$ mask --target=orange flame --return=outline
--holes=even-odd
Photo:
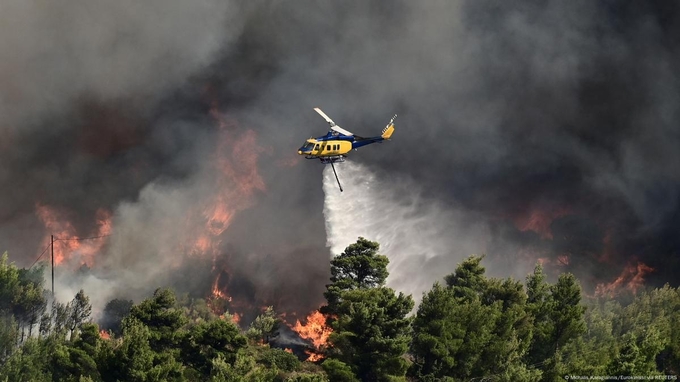
[[[626,289],[630,291],[634,294],[636,294],[638,289],[643,285],[645,276],[655,270],[651,267],[643,263],[638,261],[637,265],[629,264],[626,266],[620,276],[614,281],[608,284],[598,284],[595,291],[595,296],[616,296],[622,289]]]
[[[324,355],[323,355],[319,353],[315,353],[309,350],[305,350],[305,352],[308,356],[309,357],[305,360],[311,362],[316,362],[324,359],[325,358]]]
[[[317,349],[326,344],[329,336],[332,332],[332,329],[326,326],[326,317],[318,311],[316,311],[307,316],[306,321],[307,323],[303,325],[300,320],[296,320],[296,324],[292,329],[298,333],[303,338],[311,341]]]
[[[213,256],[213,271],[217,272],[212,289],[212,305],[216,314],[220,310],[233,310],[232,298],[226,288],[228,283],[219,283],[220,275],[224,272],[230,273],[228,269],[217,269],[217,260],[221,246],[223,233],[227,230],[238,213],[255,205],[255,192],[267,190],[258,170],[258,156],[263,150],[259,144],[256,133],[251,130],[239,130],[236,121],[219,111],[217,100],[211,100],[209,113],[218,126],[216,150],[212,157],[211,166],[206,170],[210,172],[215,192],[208,196],[189,219],[188,224],[201,227],[198,231],[193,233],[189,242],[192,242],[190,252],[201,256]],[[234,313],[234,319],[237,324],[241,316]],[[219,300],[230,304],[220,304]]]
[[[549,263],[550,265],[550,258],[546,257],[539,257],[537,260],[537,261],[541,266],[545,268]]]
[[[104,330],[100,330],[99,334],[101,339],[108,340],[110,339],[110,333]]]
[[[265,184],[257,168],[258,156],[263,150],[258,144],[256,132],[249,130],[241,132],[236,130],[236,124],[219,111],[216,102],[212,100],[210,114],[218,124],[219,129],[212,170],[214,174],[216,193],[211,197],[200,207],[199,218],[204,221],[203,232],[197,233],[193,245],[193,253],[210,254],[215,257],[221,243],[219,236],[229,227],[234,216],[239,212],[251,207],[254,203],[253,198],[255,191],[265,191]]]
[[[223,299],[228,301],[231,302],[231,297],[228,296],[219,289],[218,285],[220,277],[219,278],[219,274],[213,283],[212,292],[212,294],[213,298],[218,299]]]
[[[300,320],[296,320],[296,324],[291,328],[303,338],[312,342],[316,350],[305,350],[305,353],[309,355],[307,360],[313,362],[318,361],[324,358],[324,356],[320,351],[327,343],[329,337],[333,330],[326,325],[326,317],[318,311],[315,311],[308,315],[306,319],[306,324],[303,325]]]
[[[233,313],[231,316],[232,322],[237,325],[239,325],[241,321],[241,315],[237,313]]]
[[[290,348],[285,348],[284,351],[292,354],[293,352],[294,351]]]
[[[514,219],[516,227],[521,231],[532,231],[537,233],[544,239],[553,239],[553,235],[550,226],[553,221],[558,218],[572,213],[568,208],[555,208],[553,209],[533,209],[526,215],[520,216]]]
[[[75,227],[68,221],[63,219],[64,214],[59,212],[57,209],[41,204],[36,204],[36,213],[47,229],[55,238],[54,249],[55,264],[61,264],[65,259],[70,258],[75,255],[79,256],[80,264],[92,267],[94,263],[94,257],[102,248],[106,242],[105,237],[110,235],[112,231],[111,213],[103,209],[99,209],[96,214],[97,225],[97,229],[90,238],[78,236]],[[44,240],[47,246],[50,242],[51,238],[48,234]]]
[[[563,255],[559,255],[557,258],[558,264],[565,266],[570,264],[570,259],[569,255],[565,254]]]

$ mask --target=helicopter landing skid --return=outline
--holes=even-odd
[[[327,164],[340,163],[345,162],[345,157],[343,156],[332,156],[330,157],[321,157],[319,158],[322,164]]]

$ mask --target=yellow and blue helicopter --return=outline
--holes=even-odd
[[[355,150],[359,148],[373,143],[385,141],[390,139],[394,131],[394,121],[397,115],[395,114],[379,136],[369,137],[360,137],[340,127],[332,120],[318,107],[313,109],[324,118],[330,124],[330,131],[324,136],[313,138],[309,138],[305,143],[298,151],[298,155],[304,155],[306,159],[318,159],[324,164],[331,164],[341,192],[343,191],[338,178],[334,167],[334,163],[344,162],[347,154],[353,149]]]

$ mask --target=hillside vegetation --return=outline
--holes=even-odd
[[[0,260],[0,381],[409,381],[564,381],[566,376],[642,376],[649,378],[680,374],[680,290],[668,286],[640,291],[625,304],[609,297],[585,298],[577,279],[570,273],[561,274],[555,283],[549,283],[540,265],[524,280],[487,278],[480,256],[470,256],[442,280],[435,280],[413,315],[414,299],[386,287],[388,258],[379,254],[379,244],[361,238],[331,261],[331,279],[325,294],[326,304],[320,309],[333,331],[326,344],[316,351],[322,356],[315,362],[303,361],[289,351],[272,347],[283,323],[276,312],[269,307],[244,330],[234,323],[229,315],[216,316],[204,300],[175,295],[170,289],[159,289],[147,299],[135,305],[132,301],[110,300],[105,309],[104,331],[91,320],[92,308],[86,293],[82,290],[68,303],[48,303],[48,294],[43,285],[43,268],[20,269],[8,261],[7,253]]]

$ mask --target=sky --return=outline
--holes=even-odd
[[[680,203],[680,80],[674,70],[680,62],[680,4],[657,1],[364,1],[194,1],[65,1],[57,7],[49,2],[8,0],[0,8],[0,242],[19,266],[29,266],[46,247],[48,238],[108,236],[63,249],[65,260],[58,267],[58,298],[68,300],[82,287],[100,307],[111,298],[141,299],[165,284],[201,297],[217,289],[233,298],[233,310],[272,305],[285,312],[305,312],[322,305],[330,258],[358,236],[380,241],[384,252],[391,260],[389,286],[418,296],[470,254],[485,254],[485,264],[493,276],[523,278],[539,260],[551,274],[567,271],[577,274],[588,293],[617,281],[678,285]],[[389,143],[362,148],[338,169],[346,191],[339,195],[322,164],[298,158],[296,151],[307,137],[323,135],[328,127],[312,109],[320,106],[337,124],[359,135],[377,135],[395,113],[397,130]]]

